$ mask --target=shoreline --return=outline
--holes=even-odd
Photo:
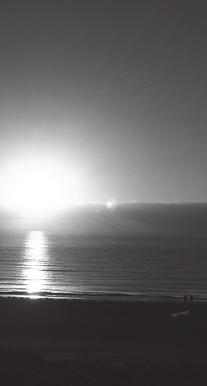
[[[171,351],[184,350],[184,356],[189,355],[196,360],[196,356],[199,351],[207,351],[207,305],[197,303],[190,305],[176,302],[172,303],[138,302],[139,303],[98,301],[62,300],[58,301],[51,299],[0,298],[0,350],[21,350],[40,353],[47,357],[62,358],[75,355],[79,357],[84,353],[84,355],[94,356],[105,353],[106,357],[116,356],[125,358],[124,360],[131,356],[151,356],[154,351],[159,352],[166,351],[166,355],[171,356]],[[191,310],[190,314],[180,319],[172,318],[172,314]]]
[[[174,295],[158,294],[139,294],[127,292],[92,292],[57,293],[46,292],[36,293],[31,293],[20,291],[8,291],[4,292],[0,292],[0,299],[9,299],[13,298],[17,300],[20,299],[37,300],[37,299],[41,300],[68,301],[68,302],[75,301],[79,301],[86,302],[90,301],[99,302],[109,302],[114,303],[118,302],[127,303],[153,303],[157,304],[159,303],[163,304],[170,303],[170,304],[174,303],[191,305],[191,302],[183,300],[185,295]],[[193,295],[193,304],[207,304],[207,295],[205,296]],[[192,294],[190,292],[189,295],[188,296]]]
[[[187,325],[195,329],[199,326],[197,333],[201,333],[201,327],[207,325],[207,308],[206,303],[192,302],[194,303],[186,303],[182,301],[135,301],[131,302],[120,300],[113,300],[103,299],[100,301],[96,299],[66,299],[48,298],[6,297],[0,296],[0,336],[8,331],[18,333],[41,333],[72,336],[77,334],[88,336],[91,334],[98,337],[100,333],[105,335],[109,334],[110,337],[117,336],[121,338],[138,337],[143,333],[145,336],[148,332],[162,335],[165,331],[168,335],[174,327],[181,325]],[[173,320],[172,313],[181,312],[188,310],[191,314],[188,321]],[[203,330],[202,333],[207,336],[207,331]]]

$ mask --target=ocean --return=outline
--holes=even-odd
[[[197,301],[207,300],[207,240],[205,234],[205,226],[207,210],[206,206],[145,206],[116,208],[110,213],[103,210],[98,210],[76,214],[68,215],[58,220],[55,227],[47,226],[26,227],[21,229],[14,227],[1,227],[0,238],[0,294],[4,296],[51,297],[55,298],[84,299],[105,299],[142,300],[183,299],[184,294],[192,294]]]

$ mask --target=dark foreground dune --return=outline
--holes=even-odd
[[[60,386],[65,385],[132,385],[203,385],[207,383],[207,304],[192,304],[190,316],[178,319],[171,318],[171,313],[191,309],[188,305],[172,303],[139,303],[80,301],[30,300],[12,298],[8,299],[1,298],[0,303],[0,385],[56,385]]]

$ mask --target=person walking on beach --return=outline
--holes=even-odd
[[[193,296],[191,293],[190,295],[184,294],[183,301],[184,299],[184,303],[188,303],[192,304],[193,302]]]
[[[183,297],[184,303],[186,303],[188,302],[188,298],[187,294],[184,294],[184,299]]]

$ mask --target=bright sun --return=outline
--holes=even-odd
[[[5,208],[19,212],[22,216],[37,217],[43,217],[68,207],[74,206],[80,203],[81,199],[80,195],[83,191],[81,184],[80,177],[76,171],[69,171],[60,163],[53,159],[42,158],[36,159],[34,158],[18,159],[12,164],[6,167],[2,174],[2,180],[1,203]]]

